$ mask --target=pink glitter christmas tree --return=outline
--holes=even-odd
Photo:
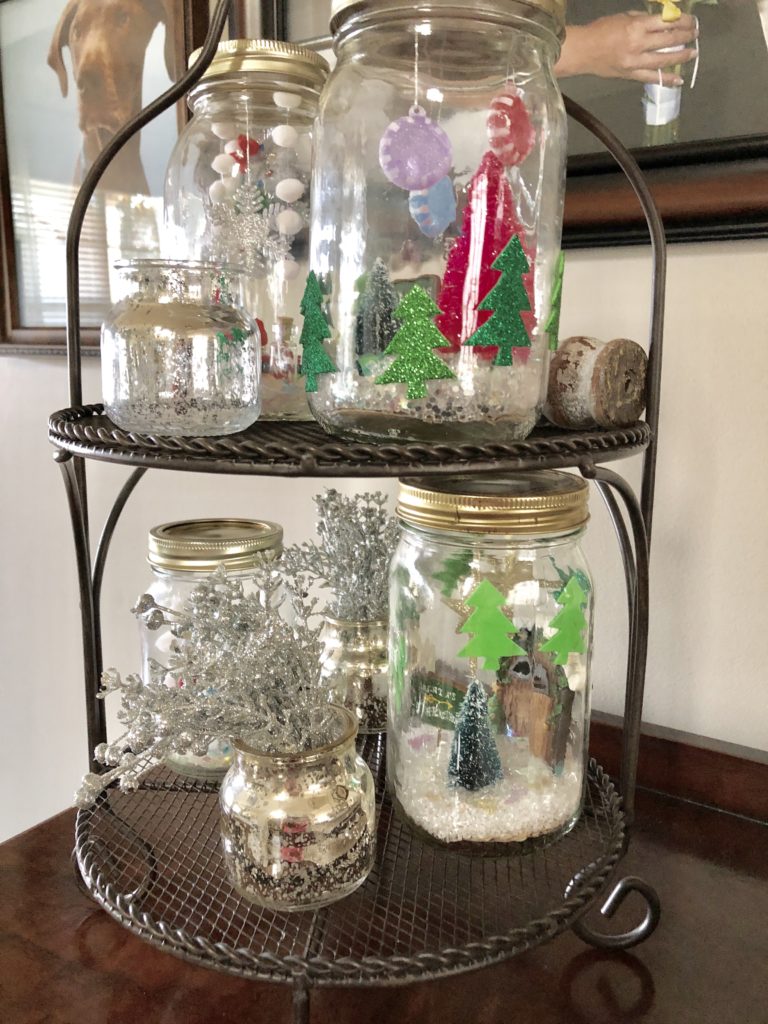
[[[525,234],[517,216],[512,192],[502,162],[490,150],[484,156],[468,187],[467,202],[463,214],[462,231],[450,250],[437,303],[442,312],[435,322],[455,353],[470,336],[492,316],[492,310],[482,310],[477,307],[499,281],[500,273],[491,266],[515,234],[520,237],[532,270],[522,278],[529,299],[531,308],[534,309],[533,277],[534,255],[524,241]],[[473,348],[479,358],[493,360],[497,353],[497,347]],[[530,335],[536,321],[534,313],[525,312],[520,315]],[[530,349],[519,349],[516,358],[526,359]]]

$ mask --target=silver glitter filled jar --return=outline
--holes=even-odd
[[[261,348],[263,417],[273,419],[310,419],[303,382],[298,376],[300,301],[307,272],[311,130],[320,91],[329,69],[324,59],[309,49],[285,42],[243,39],[221,42],[214,59],[188,97],[193,116],[179,136],[168,166],[165,190],[166,241],[169,251],[180,258],[215,260],[244,267],[247,307],[256,322]]]
[[[252,902],[279,911],[309,910],[321,907],[350,894],[364,882],[373,864],[375,840],[375,807],[373,778],[369,769],[355,751],[356,716],[340,706],[331,706],[336,719],[333,726],[335,738],[325,746],[297,753],[265,753],[241,741],[235,742],[235,760],[225,777],[220,790],[221,832],[226,868],[236,891]]]
[[[149,681],[152,665],[165,665],[175,642],[168,620],[183,609],[194,588],[211,573],[223,566],[229,575],[241,581],[246,594],[257,593],[256,568],[264,562],[279,558],[282,548],[282,526],[270,521],[229,518],[225,519],[201,519],[171,522],[154,527],[149,531],[147,559],[152,569],[152,583],[137,604],[142,665],[142,679]],[[203,780],[221,779],[232,762],[232,748],[228,738],[213,740],[205,754],[176,754],[166,758],[166,763],[180,774]],[[168,672],[163,682],[172,687],[183,685],[183,680]]]
[[[241,281],[238,271],[211,263],[148,259],[116,264],[121,273],[123,297],[113,306],[101,329],[102,391],[105,411],[114,423],[125,430],[179,436],[206,436],[230,434],[245,429],[259,417],[260,348],[254,324],[242,305]]]

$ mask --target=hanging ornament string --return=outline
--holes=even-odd
[[[416,26],[414,33],[414,94],[413,109],[419,108],[419,26]]]

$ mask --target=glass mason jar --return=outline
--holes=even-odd
[[[351,710],[356,716],[360,734],[380,733],[386,731],[388,680],[387,649],[388,626],[386,620],[356,621],[339,620],[326,615],[322,632],[323,648],[321,654],[321,682],[328,688],[330,700]]]
[[[564,106],[553,72],[564,20],[562,0],[480,0],[471,4],[445,0],[414,4],[398,0],[337,0],[332,24],[338,61],[322,97],[317,124],[312,196],[311,267],[304,296],[303,365],[312,412],[327,430],[352,436],[450,441],[516,440],[531,432],[542,405],[557,308],[566,139]]]
[[[403,534],[392,564],[389,714],[387,768],[389,786],[400,814],[420,832],[445,843],[494,853],[497,843],[518,843],[537,837],[555,837],[571,829],[582,809],[589,718],[589,673],[593,588],[579,544],[588,516],[586,483],[577,476],[552,471],[443,480],[413,479],[401,481],[398,508]]]
[[[308,265],[309,196],[312,122],[316,114],[319,92],[329,71],[326,61],[313,51],[289,43],[258,40],[236,40],[220,43],[215,58],[188,97],[193,116],[180,134],[168,166],[165,190],[166,245],[177,256],[236,264],[244,268],[247,307],[256,321],[261,348],[263,415],[268,418],[310,419],[302,381],[297,379],[299,306]]]
[[[192,592],[202,579],[223,566],[229,575],[241,580],[246,594],[258,592],[254,571],[265,561],[279,558],[282,550],[283,529],[278,524],[266,521],[242,519],[199,519],[167,523],[152,528],[149,533],[148,560],[154,578],[146,593],[140,597],[137,606],[141,650],[142,676],[146,683],[151,679],[151,663],[165,664],[175,639],[166,620],[183,609]],[[232,750],[228,738],[213,740],[204,755],[171,755],[165,762],[181,774],[204,780],[222,778],[232,760]],[[169,672],[164,681],[170,686],[184,685],[182,681]]]
[[[235,742],[235,759],[220,789],[221,831],[225,863],[236,891],[252,902],[280,911],[316,909],[348,895],[363,883],[373,865],[375,844],[375,815],[374,782],[369,768],[355,751],[356,717],[345,708],[335,707],[337,738],[326,746],[299,753],[271,754],[257,751],[242,740]]]
[[[260,346],[254,324],[243,307],[239,273],[221,265],[150,259],[117,263],[125,288],[124,297],[113,306],[101,332],[102,389],[105,412],[116,425],[128,431],[160,433],[175,436],[219,435],[242,431],[259,417]]]

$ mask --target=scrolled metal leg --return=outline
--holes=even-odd
[[[660,921],[661,911],[660,899],[654,888],[638,876],[626,876],[618,881],[600,909],[600,913],[606,918],[611,919],[630,893],[637,892],[642,896],[646,904],[646,911],[643,919],[637,926],[625,932],[615,934],[598,932],[588,925],[583,917],[576,921],[572,926],[573,932],[586,943],[601,949],[628,949],[644,941],[654,932]]]
[[[308,979],[306,975],[298,975],[294,978],[293,985],[293,1024],[309,1024],[310,1020],[310,1000]]]
[[[103,701],[98,700],[100,668],[100,653],[91,576],[91,562],[88,535],[87,514],[79,481],[82,474],[78,469],[79,460],[71,457],[68,453],[58,450],[53,455],[60,467],[66,489],[74,539],[80,598],[86,701],[87,737],[91,771],[101,770],[93,757],[93,750],[98,744],[106,741],[106,719]]]

